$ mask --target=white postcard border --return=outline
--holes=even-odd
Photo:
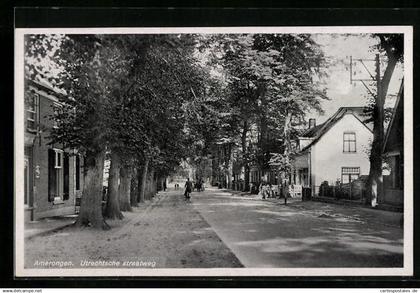
[[[14,183],[14,193],[15,215],[14,221],[15,233],[15,249],[14,253],[16,277],[67,277],[90,276],[94,277],[115,276],[223,276],[229,277],[240,276],[409,276],[413,274],[413,160],[413,52],[413,26],[345,26],[265,27],[160,27],[112,28],[15,28],[15,96],[14,100],[15,110],[15,120],[14,141],[15,145],[14,160],[15,164]],[[400,268],[219,268],[203,269],[193,268],[183,269],[179,268],[171,269],[91,269],[24,269],[24,189],[22,184],[24,164],[24,34],[177,34],[179,33],[215,34],[220,33],[280,33],[359,34],[382,33],[404,33],[404,173],[412,176],[404,176],[404,266]]]

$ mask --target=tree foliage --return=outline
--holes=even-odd
[[[309,34],[244,34],[242,35],[230,35],[210,36],[204,44],[202,50],[210,51],[210,63],[216,68],[223,68],[222,72],[226,85],[224,89],[225,95],[223,103],[229,114],[224,121],[230,126],[229,137],[237,137],[236,144],[241,144],[242,160],[244,165],[256,164],[263,170],[267,170],[271,166],[285,165],[289,157],[291,136],[296,133],[294,127],[304,124],[305,115],[310,111],[315,110],[322,113],[321,100],[327,99],[322,81],[325,76],[326,63],[322,50],[313,40]]]

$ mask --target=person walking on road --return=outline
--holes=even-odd
[[[186,199],[190,199],[190,193],[192,192],[193,184],[190,180],[189,178],[188,178],[185,184],[185,191],[184,195]]]
[[[267,195],[267,185],[265,181],[261,181],[259,188],[259,195],[261,196],[263,200],[265,200]]]

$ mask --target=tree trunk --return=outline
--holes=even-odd
[[[261,103],[259,113],[260,111],[259,119],[260,125],[259,146],[260,150],[259,167],[262,172],[266,171],[268,163],[268,155],[267,157],[268,149],[268,121],[266,115],[267,104],[266,97],[267,90],[265,84],[261,83],[258,87],[259,97]]]
[[[144,166],[142,165],[138,167],[137,172],[137,203],[141,203],[142,201],[141,197],[141,193],[142,187],[144,183],[143,182],[143,170]],[[144,197],[143,200],[144,202]]]
[[[120,210],[123,211],[132,211],[131,204],[130,206],[131,196],[131,188],[132,172],[132,168],[124,166],[120,170],[120,176],[119,197],[119,202]]]
[[[140,184],[139,191],[139,202],[144,202],[145,198],[145,194],[147,181],[147,177],[149,161],[151,159],[147,158],[146,158],[141,170],[139,173]]]
[[[166,191],[167,187],[166,181],[166,177],[162,177],[160,178],[159,179],[160,183],[162,187],[162,191]]]
[[[132,175],[131,184],[130,203],[132,207],[137,207],[138,205],[139,192],[138,185],[138,173],[139,173],[136,168],[133,168]]]
[[[383,184],[382,165],[383,163],[382,152],[384,140],[384,105],[390,81],[397,62],[396,59],[389,55],[387,67],[381,81],[380,75],[379,64],[377,67],[377,72],[376,76],[378,85],[377,90],[377,94],[373,111],[373,119],[374,123],[373,128],[373,138],[372,147],[370,155],[370,168],[368,182],[367,203],[374,207],[377,205],[378,195],[383,195]]]
[[[250,168],[248,163],[247,162],[245,166],[244,183],[244,191],[250,191]]]
[[[231,159],[232,153],[231,148],[231,144],[227,144],[229,145],[224,145],[224,176],[223,183],[224,181],[223,187],[226,188],[230,188],[232,179],[231,180],[232,172],[232,157]]]
[[[150,200],[152,199],[153,195],[153,179],[151,175],[152,175],[151,172],[149,171],[147,179],[147,199]],[[150,168],[148,169],[150,170]]]
[[[267,134],[268,130],[267,119],[264,115],[260,117],[260,146],[262,153],[266,153],[265,152],[267,148]]]
[[[290,125],[292,116],[290,112],[287,112],[287,113],[284,125],[284,134],[283,132],[284,138],[284,155],[289,156],[291,149],[290,151],[291,146],[290,137]]]
[[[155,196],[158,192],[158,181],[159,183],[158,178],[156,173],[155,171],[153,176],[154,180],[154,194]]]
[[[284,166],[284,170],[285,178],[286,178],[284,186],[285,203],[286,205],[287,199],[288,195],[289,197],[290,174],[291,170],[290,169],[290,153],[291,149],[290,134],[290,126],[292,115],[291,113],[287,111],[286,117],[284,125],[284,150],[283,154],[286,159],[286,165]]]
[[[249,162],[247,146],[247,139],[246,141],[249,126],[248,125],[248,121],[244,120],[243,128],[241,136],[242,152],[243,156],[244,168],[244,190],[242,191],[249,191],[250,189],[250,174]]]
[[[155,195],[157,192],[156,193],[157,188],[155,187],[157,187],[155,179],[155,172],[152,170],[150,173],[149,177],[150,179],[150,199],[152,199]]]
[[[109,225],[104,221],[102,213],[102,203],[103,181],[103,175],[105,154],[103,151],[96,154],[88,153],[85,158],[85,172],[83,194],[81,202],[80,210],[76,224],[79,226],[91,226],[95,228],[110,229]]]
[[[108,187],[108,197],[105,211],[104,215],[106,218],[113,219],[117,218],[118,219],[122,219],[124,214],[120,211],[118,195],[119,188],[118,184],[120,172],[121,165],[120,156],[115,152],[111,152],[111,163],[109,172]]]
[[[229,145],[229,157],[228,174],[228,187],[229,189],[233,189],[232,183],[233,165],[233,156],[232,147],[233,146]]]

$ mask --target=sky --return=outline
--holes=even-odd
[[[325,113],[323,116],[315,113],[309,114],[307,118],[315,118],[318,124],[322,123],[337,111],[339,107],[346,106],[364,106],[368,103],[369,92],[360,81],[356,81],[351,84],[349,66],[351,55],[353,59],[370,59],[374,60],[376,52],[372,50],[372,46],[376,44],[377,40],[367,35],[314,34],[313,37],[316,42],[320,44],[328,61],[333,64],[327,69],[328,76],[325,81],[326,82],[327,94],[330,100],[321,102]],[[395,70],[391,80],[385,106],[388,107],[394,107],[403,74],[403,67],[400,63]],[[353,78],[360,79],[369,78],[369,74],[359,61],[354,68],[356,72]],[[375,61],[365,61],[365,65],[374,76],[375,74]],[[382,74],[386,64],[386,58],[381,58],[381,68]],[[371,85],[373,91],[376,85]]]
[[[376,44],[378,40],[366,34],[349,35],[339,34],[314,34],[313,38],[321,47],[325,55],[327,60],[331,65],[326,69],[328,76],[325,80],[325,86],[327,90],[327,95],[331,100],[321,102],[324,110],[323,116],[315,112],[307,114],[307,121],[310,118],[315,118],[318,124],[322,123],[335,113],[339,107],[346,106],[364,106],[368,103],[370,94],[360,81],[354,81],[351,85],[349,66],[351,56],[355,59],[369,59],[373,61],[366,61],[365,65],[373,75],[375,74],[374,61],[376,52],[372,50],[372,46]],[[392,77],[385,106],[388,107],[394,107],[403,74],[403,67],[400,63],[396,68]],[[53,64],[52,55],[42,60],[42,65],[46,67],[55,75],[61,70]],[[369,74],[362,66],[361,62],[356,62],[354,67],[356,72],[355,78],[369,78]],[[383,74],[386,64],[386,58],[381,58],[382,62],[381,67]],[[60,36],[56,36],[58,40],[55,44],[56,48],[60,43]],[[373,83],[370,88],[375,89],[375,85]]]

